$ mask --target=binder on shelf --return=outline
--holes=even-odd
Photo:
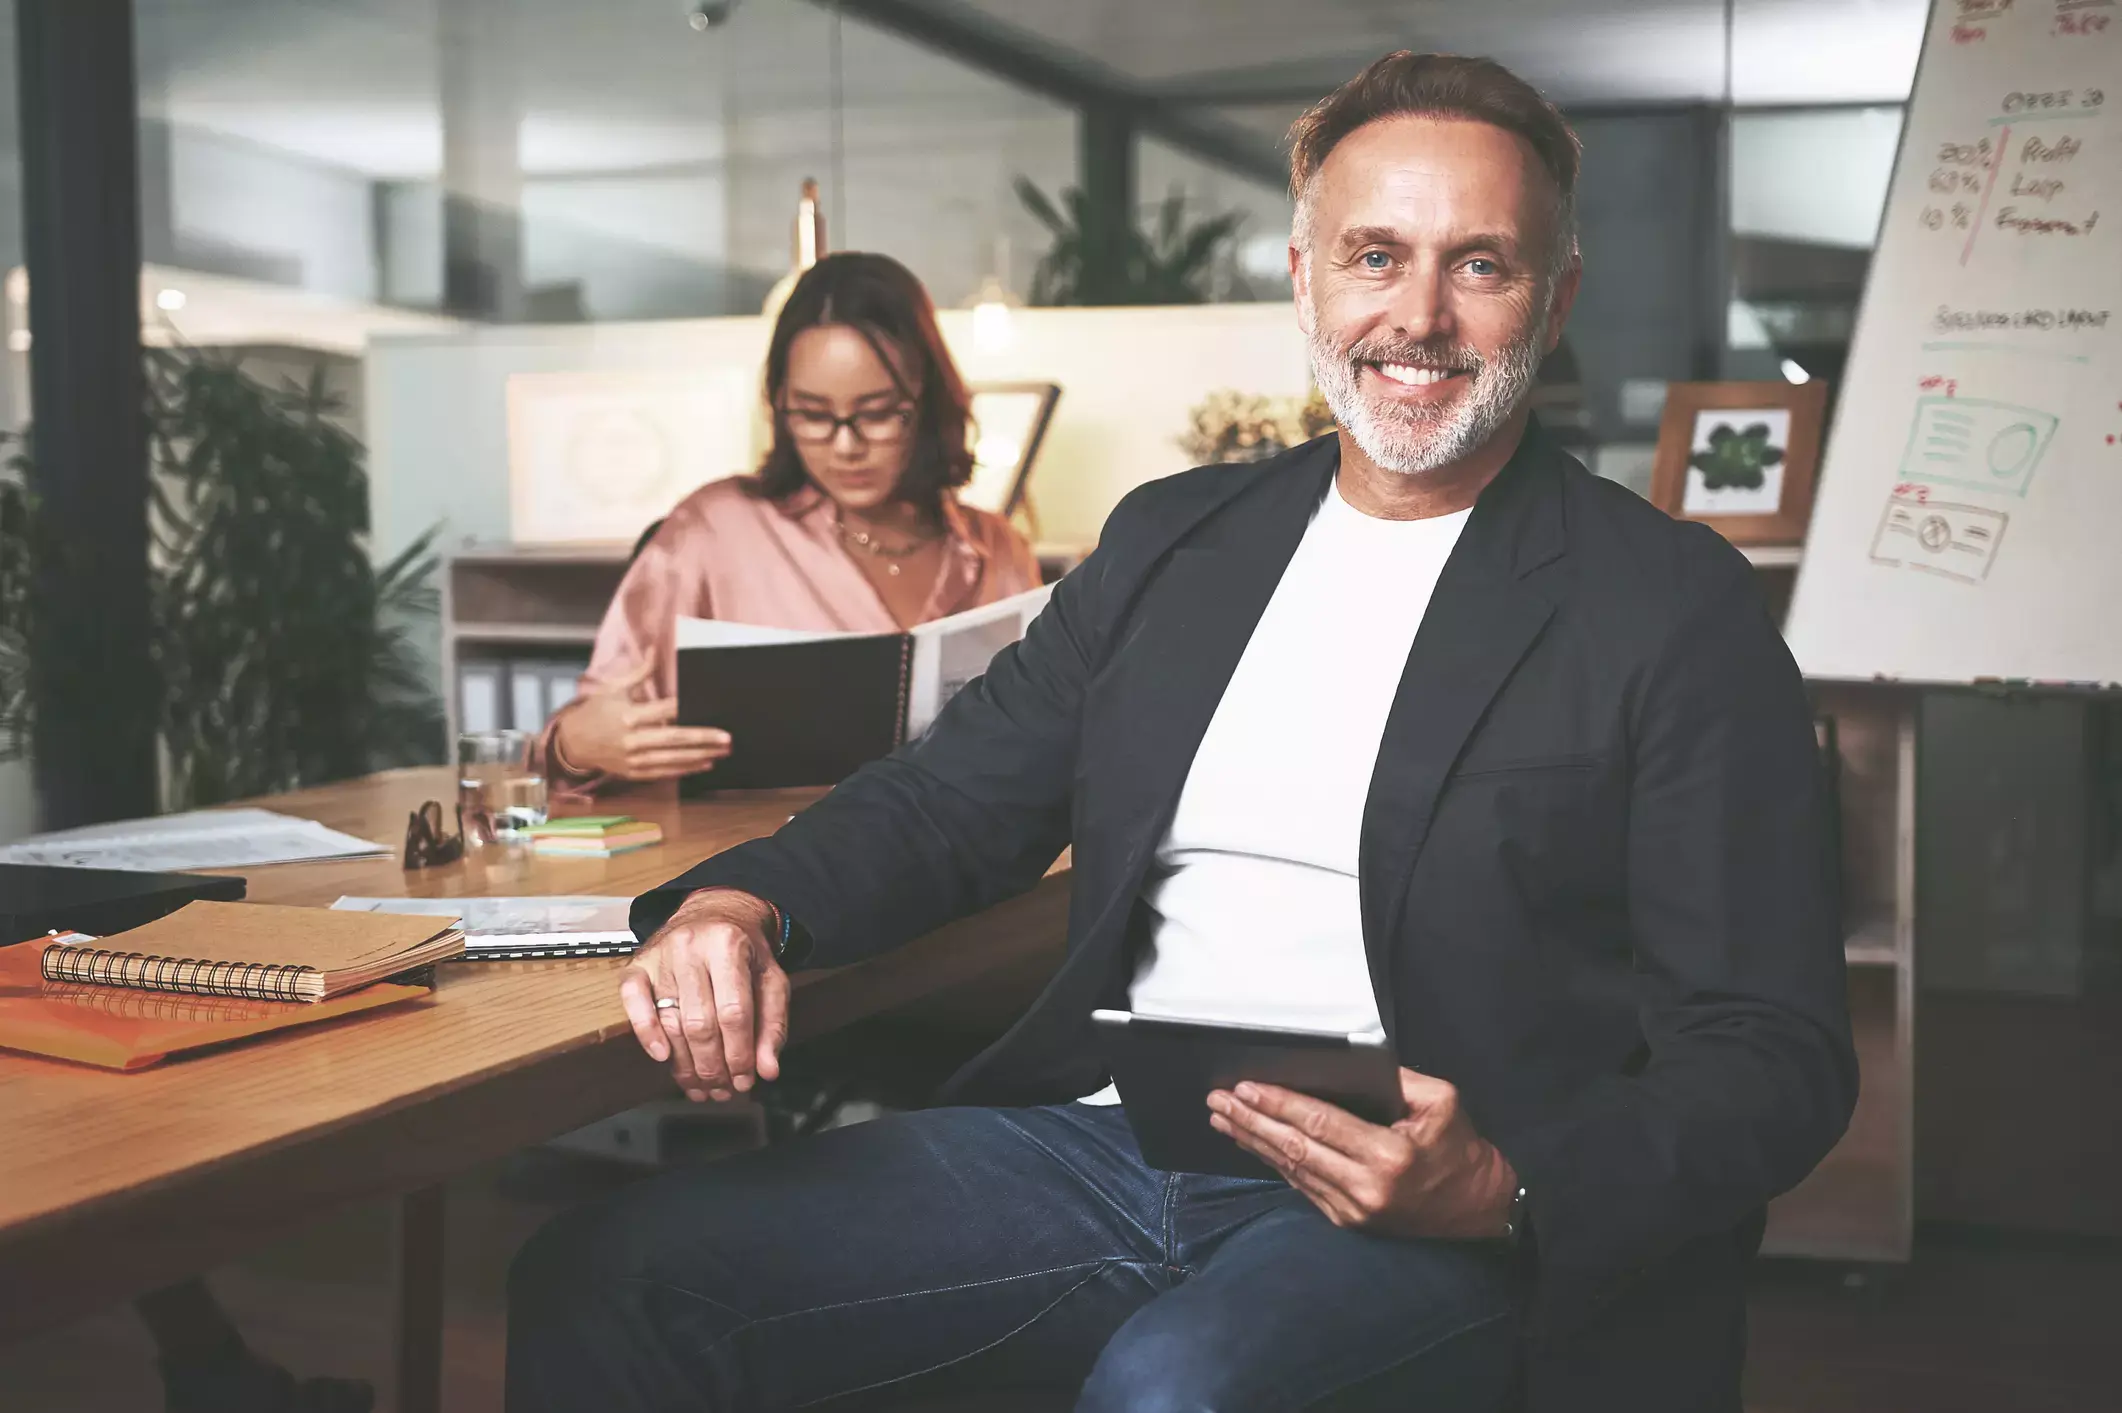
[[[511,706],[510,727],[522,731],[539,731],[546,723],[544,680],[529,663],[513,663],[510,672]]]

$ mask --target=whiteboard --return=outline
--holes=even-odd
[[[1802,670],[1816,678],[1958,683],[1992,680],[2122,685],[2122,6],[2111,0],[1935,0],[1785,631]]]

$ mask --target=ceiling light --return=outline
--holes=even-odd
[[[976,349],[986,354],[1007,350],[1015,341],[1014,320],[1011,307],[1014,301],[998,278],[991,275],[986,278],[975,297],[972,312],[973,338]]]
[[[1786,380],[1793,384],[1805,384],[1812,379],[1808,371],[1795,361],[1785,357],[1781,362],[1781,371]]]
[[[164,288],[158,293],[156,301],[158,309],[169,312],[181,311],[186,305],[187,297],[183,291],[175,288]]]

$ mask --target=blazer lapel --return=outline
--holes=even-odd
[[[1336,443],[1326,438],[1293,463],[1268,472],[1214,511],[1174,548],[1139,599],[1094,702],[1085,737],[1100,751],[1095,818],[1116,838],[1118,856],[1107,856],[1119,873],[1106,897],[1130,901],[1138,890],[1205,732],[1250,638],[1325,492],[1339,459]]]
[[[1551,618],[1555,606],[1524,577],[1564,551],[1559,485],[1550,448],[1536,423],[1529,425],[1519,452],[1483,493],[1442,572],[1407,660],[1384,731],[1365,805],[1359,859],[1362,923],[1374,991],[1389,1035],[1398,1040],[1392,960],[1411,873],[1447,778],[1490,703]]]

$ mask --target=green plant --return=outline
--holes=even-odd
[[[1088,266],[1089,202],[1080,188],[1064,188],[1058,204],[1024,176],[1013,183],[1021,204],[1049,231],[1053,242],[1035,269],[1030,302],[1043,305],[1130,305],[1202,303],[1208,299],[1207,279],[1217,255],[1231,241],[1243,220],[1241,213],[1225,213],[1188,225],[1186,195],[1175,187],[1159,206],[1152,229],[1146,232],[1129,223],[1120,267],[1109,271],[1092,271]]]
[[[1785,452],[1771,444],[1769,425],[1755,422],[1741,431],[1721,422],[1708,433],[1709,447],[1690,455],[1689,464],[1701,472],[1705,489],[1760,489],[1766,482],[1765,468],[1781,464]]]
[[[441,756],[443,717],[409,637],[414,624],[438,612],[432,531],[380,568],[367,556],[368,481],[360,442],[335,423],[321,363],[303,385],[271,386],[245,371],[232,357],[177,347],[145,354],[151,479],[153,655],[161,692],[159,731],[166,772],[165,805],[180,809],[313,784]],[[0,488],[0,752],[23,755],[35,733],[26,694],[27,568],[38,544],[35,508],[24,478]],[[19,475],[33,455],[26,440],[10,464]]]

